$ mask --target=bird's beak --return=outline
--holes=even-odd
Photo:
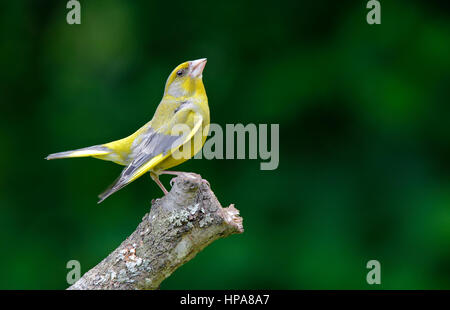
[[[202,73],[206,64],[207,60],[206,58],[202,58],[202,59],[195,60],[190,62],[190,68],[191,68],[190,72],[190,76],[196,78],[202,78]]]

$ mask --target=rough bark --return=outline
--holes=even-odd
[[[207,183],[197,174],[187,174],[173,179],[174,183],[170,192],[165,196],[152,202],[151,211],[145,215],[135,231],[115,250],[96,266],[83,275],[78,281],[67,289],[73,290],[100,289],[157,289],[163,280],[170,276],[176,269],[191,259],[213,241],[231,234],[243,232],[242,219],[239,215],[239,211],[232,205],[223,209]]]

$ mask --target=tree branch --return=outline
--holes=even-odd
[[[239,211],[232,205],[223,209],[206,181],[196,174],[188,174],[174,178],[174,184],[171,190],[165,197],[152,201],[151,211],[145,215],[135,231],[115,250],[96,266],[83,275],[78,281],[67,289],[73,290],[100,289],[157,289],[163,280],[170,276],[175,270],[188,261],[208,245],[219,238],[226,237],[232,234],[243,232],[242,219],[239,215]]]

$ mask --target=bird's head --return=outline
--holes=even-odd
[[[195,95],[198,92],[205,92],[202,80],[202,73],[207,61],[206,57],[198,60],[184,62],[176,67],[172,72],[167,80],[164,95],[168,95],[176,97],[191,96]]]

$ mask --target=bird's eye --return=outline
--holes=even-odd
[[[177,71],[176,75],[179,77],[183,76],[184,74],[184,70],[182,69],[178,71]]]

